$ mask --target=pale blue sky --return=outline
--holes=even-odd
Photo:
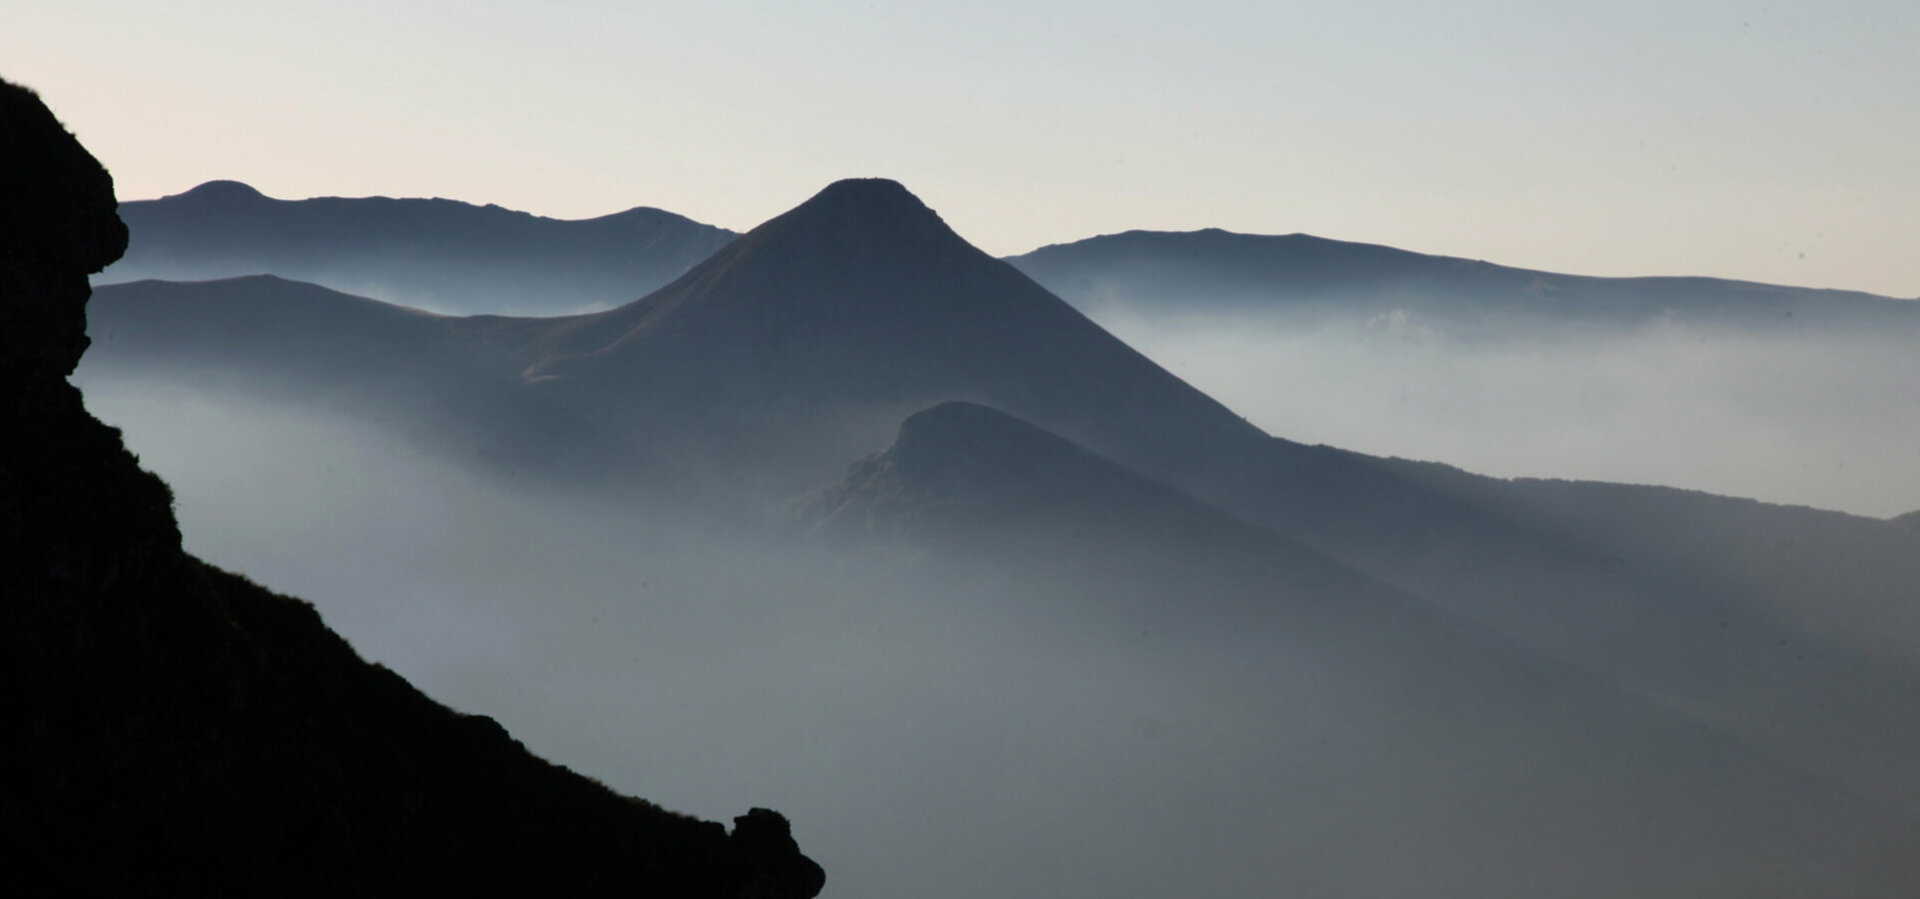
[[[116,175],[123,198],[158,197],[216,177],[246,180],[273,195],[438,195],[575,218],[651,204],[731,228],[748,228],[841,176],[882,175],[902,179],[970,240],[997,254],[1129,228],[1300,231],[1557,270],[1602,274],[1703,274],[1920,296],[1920,3],[1541,2],[1145,3],[1103,2],[834,3],[392,2],[268,3],[0,0],[0,75],[34,86]]]

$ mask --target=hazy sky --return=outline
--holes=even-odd
[[[1132,228],[1306,232],[1576,273],[1713,275],[1920,296],[1920,2],[1797,3],[1621,0],[1613,3],[1045,2],[524,2],[0,0],[0,75],[33,86],[116,175],[123,199],[162,196],[217,177],[245,180],[276,196],[437,195],[577,218],[649,204],[736,229],[750,227],[840,176],[881,175],[902,179],[970,239],[994,254]]]

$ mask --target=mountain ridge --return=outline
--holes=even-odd
[[[1536,275],[1606,281],[1701,282],[1807,291],[1901,300],[1910,298],[1851,288],[1797,285],[1746,278],[1712,275],[1643,274],[1603,275],[1540,269],[1491,261],[1485,258],[1423,251],[1370,241],[1330,237],[1302,231],[1280,233],[1246,232],[1217,227],[1190,229],[1132,228],[1075,239],[1044,244],[1026,252],[1001,257],[1010,261],[1036,255],[1069,250],[1099,243],[1137,241],[1144,246],[1162,240],[1224,240],[1254,244],[1296,244],[1363,255],[1377,253],[1385,259],[1387,252],[1414,259],[1435,260],[1475,266],[1489,266]]]
[[[586,219],[557,219],[509,209],[440,198],[326,197],[292,200],[274,199],[239,181],[210,181],[177,195],[122,203],[120,211],[138,237],[126,257],[95,279],[101,284],[145,279],[204,280],[255,274],[275,274],[402,304],[457,313],[508,312],[555,314],[622,304],[665,283],[733,239],[734,233],[645,205]]]
[[[1046,246],[1007,259],[1035,279],[1086,311],[1226,315],[1256,312],[1338,312],[1369,315],[1400,311],[1461,331],[1516,325],[1543,327],[1556,323],[1631,328],[1661,321],[1766,328],[1814,327],[1833,319],[1858,327],[1886,326],[1920,327],[1920,303],[1861,291],[1787,286],[1747,280],[1694,276],[1585,276],[1501,265],[1481,259],[1419,253],[1385,245],[1332,239],[1305,234],[1259,235],[1212,228],[1193,231],[1132,230]]]
[[[429,306],[451,313],[560,313],[619,305],[657,289],[739,235],[649,205],[583,219],[564,219],[445,198],[317,197],[294,200],[271,198],[240,181],[215,180],[166,197],[122,203],[137,236],[131,257],[109,269],[100,284],[149,277],[188,281],[257,273],[278,274],[406,305]],[[1585,318],[1620,318],[1604,310],[1530,309],[1548,300],[1597,291],[1608,305],[1625,305],[1628,320],[1701,306],[1720,320],[1740,312],[1719,307],[1746,304],[1764,307],[1743,320],[1773,325],[1789,311],[1818,317],[1826,309],[1905,299],[1846,289],[1788,286],[1744,279],[1680,275],[1598,276],[1562,273],[1298,232],[1274,236],[1207,228],[1190,231],[1133,229],[1055,243],[1004,258],[1083,310],[1097,311],[1119,299],[1134,309],[1156,309],[1170,304],[1116,283],[1143,277],[1217,312],[1261,307],[1271,302],[1249,304],[1249,294],[1270,296],[1277,290],[1311,294],[1332,289],[1380,292],[1383,270],[1402,280],[1384,300],[1403,303],[1421,291],[1459,293],[1460,283],[1492,291],[1500,299],[1465,306],[1473,315],[1574,312]],[[498,222],[540,223],[577,234],[568,241],[605,241],[590,235],[598,227],[644,223],[657,238],[628,245],[643,255],[660,255],[659,264],[640,265],[550,245],[545,252],[569,255],[572,271],[543,270],[537,278],[515,277],[513,289],[530,295],[555,294],[553,301],[519,298],[479,280],[408,267],[378,279],[347,273],[370,259],[341,259],[334,265],[295,259],[287,249],[236,254],[232,247],[256,246],[276,233],[289,240],[313,223],[261,219],[263,207],[355,220],[354,230],[413,243],[416,252],[435,243],[422,233],[402,238],[388,219],[429,209],[473,214]],[[470,263],[511,250],[468,229],[463,239],[473,244],[449,257]],[[1213,268],[1207,284],[1168,268],[1179,254],[1204,257]],[[1161,267],[1121,278],[1128,265],[1140,270],[1143,259],[1097,259],[1112,250],[1134,257],[1163,257]],[[696,243],[676,233],[703,234]],[[460,297],[463,288],[483,299]],[[455,250],[442,240],[438,253]],[[245,222],[222,222],[222,213]]]

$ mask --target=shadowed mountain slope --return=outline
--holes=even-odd
[[[29,90],[0,84],[0,308],[0,410],[14,438],[0,442],[0,703],[7,733],[0,745],[0,841],[13,883],[57,895],[535,895],[813,896],[823,883],[819,868],[799,854],[780,815],[757,809],[737,819],[734,831],[615,794],[587,778],[534,757],[490,719],[438,706],[389,670],[363,661],[302,601],[280,596],[183,553],[167,486],[138,466],[115,430],[90,417],[67,377],[80,358],[88,276],[120,254],[127,236],[115,215],[111,179]]]
[[[1398,313],[1415,324],[1463,334],[1499,333],[1506,329],[1629,327],[1660,323],[1725,326],[1764,330],[1920,328],[1920,303],[1850,291],[1809,289],[1699,277],[1600,278],[1518,269],[1476,260],[1420,254],[1384,246],[1332,240],[1305,235],[1250,235],[1212,229],[1190,232],[1133,231],[1045,247],[1007,260],[1076,307],[1097,314],[1208,315],[1263,313],[1326,316],[1362,323]]]
[[[1434,895],[1691,896],[1704,886],[1744,895],[1794,896],[1806,891],[1898,895],[1920,879],[1900,845],[1915,833],[1914,824],[1765,755],[1658,702],[1629,693],[1359,575],[1306,548],[1151,481],[1030,424],[984,406],[949,402],[908,417],[891,447],[856,466],[842,483],[795,505],[801,520],[865,553],[914,552],[921,576],[951,583],[988,582],[1003,601],[1063,618],[1079,639],[1140,640],[1176,655],[1191,646],[1208,676],[1180,706],[1231,716],[1244,759],[1199,748],[1161,755],[1146,781],[1207,782],[1206,768],[1224,764],[1238,787],[1235,832],[1264,847],[1260,856],[1276,885],[1310,871],[1350,886],[1369,879],[1340,858],[1354,846],[1399,846],[1396,870],[1371,881],[1382,893],[1423,892]],[[1357,807],[1369,812],[1343,822],[1338,837],[1315,832],[1333,809]],[[1105,769],[1127,751],[1103,746],[1086,763]],[[1245,858],[1219,850],[1223,880]],[[1185,799],[1160,799],[1163,814],[1182,815]],[[1134,801],[1128,784],[1115,787],[1114,803]]]
[[[272,199],[237,181],[213,181],[169,198],[121,203],[120,212],[134,237],[128,255],[101,274],[101,283],[145,279],[206,280],[265,273],[316,283],[401,304],[458,313],[558,314],[627,303],[674,279],[737,235],[657,209],[643,207],[587,220],[558,220],[505,209],[441,199],[348,198]]]

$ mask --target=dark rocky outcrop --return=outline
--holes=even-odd
[[[0,159],[0,195],[5,205],[0,220],[0,250],[6,254],[0,268],[0,370],[11,382],[69,375],[86,347],[84,306],[89,293],[87,277],[119,257],[127,246],[127,230],[115,213],[111,177],[60,124],[32,92],[10,86],[0,93]]]
[[[115,430],[90,417],[67,377],[83,351],[88,276],[116,258],[126,244],[109,177],[29,90],[0,81],[0,409],[10,435],[0,442],[0,724],[0,850],[14,884],[39,883],[62,895],[599,895],[810,897],[825,878],[799,851],[778,814],[755,809],[735,829],[662,810],[535,757],[488,717],[456,713],[428,699],[391,671],[363,661],[304,604],[207,565],[183,552],[167,486],[138,466]]]

